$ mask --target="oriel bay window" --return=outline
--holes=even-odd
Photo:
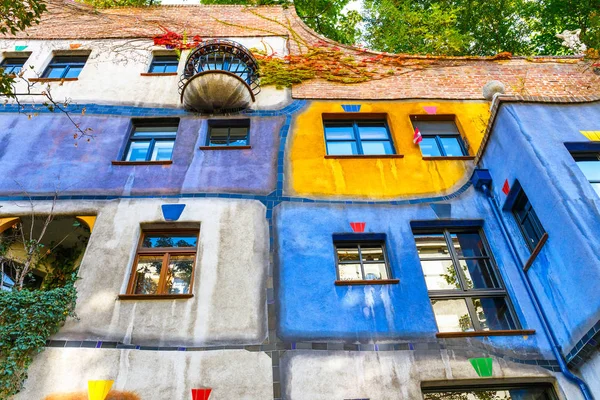
[[[512,210],[514,216],[517,222],[525,240],[530,250],[533,251],[537,247],[545,233],[545,231],[536,213],[523,190],[521,188],[516,196]]]
[[[487,244],[480,229],[476,228],[415,230],[415,240],[428,291],[439,332],[505,331],[518,329],[518,325],[501,279],[497,272]]]
[[[176,119],[165,119],[163,120],[141,120],[133,121],[133,126],[130,138],[125,153],[124,161],[135,162],[166,161],[172,160],[172,155],[179,121]]]
[[[357,120],[341,119],[327,119],[327,115],[324,115],[324,127],[327,155],[390,155],[395,154],[394,148],[388,124],[384,118]]]
[[[132,271],[127,293],[131,295],[150,296],[165,296],[190,295],[192,292],[192,288],[199,230],[183,230],[181,231],[144,231],[138,247],[136,256]]]

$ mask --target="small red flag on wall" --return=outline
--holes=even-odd
[[[366,224],[365,222],[352,222],[350,223],[352,230],[356,233],[360,233],[364,232]]]
[[[210,396],[212,389],[208,388],[198,388],[196,389],[192,389],[192,400],[208,400]]]
[[[422,140],[422,136],[418,128],[415,128],[414,134],[413,137],[413,143],[415,144],[419,144]]]
[[[510,186],[507,179],[505,181],[502,188],[502,192],[507,196],[510,191]]]

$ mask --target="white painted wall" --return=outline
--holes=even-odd
[[[493,358],[493,376],[489,378],[479,378],[467,358],[455,355],[451,350],[433,351],[359,352],[327,351],[302,351],[286,352],[282,359],[281,369],[283,376],[285,390],[283,400],[312,400],[357,399],[367,398],[371,400],[409,400],[422,399],[421,385],[434,382],[450,385],[473,385],[544,382],[553,384],[560,400],[582,400],[578,390],[564,380],[560,374],[554,374],[544,368],[509,362],[503,359]]]
[[[140,39],[60,40],[14,40],[0,39],[0,62],[5,58],[19,53],[15,51],[15,46],[28,46],[23,52],[32,52],[27,62],[27,69],[23,78],[35,78],[41,76],[55,54],[73,54],[91,52],[87,62],[79,76],[77,81],[57,82],[50,83],[51,93],[56,100],[61,101],[68,97],[77,103],[117,104],[150,107],[181,107],[178,85],[189,51],[183,51],[179,63],[178,76],[140,76],[149,70],[153,52],[163,54],[168,51],[162,46],[154,46],[152,39]],[[286,39],[281,37],[229,38],[249,48],[274,51],[279,55],[287,55]],[[277,90],[273,87],[264,87],[251,108],[260,109],[280,108],[290,100],[290,90]],[[42,103],[42,97],[22,95],[21,103]],[[46,90],[47,83],[36,83],[32,93],[40,93]],[[23,82],[17,86],[19,93],[27,93],[27,86]],[[76,49],[72,49],[72,45],[81,45]]]
[[[118,341],[138,345],[165,346],[199,346],[221,344],[261,344],[267,335],[266,307],[266,275],[268,268],[268,228],[265,208],[259,201],[216,199],[185,199],[186,207],[179,222],[195,222],[201,225],[193,289],[194,298],[173,300],[118,300],[118,294],[125,294],[141,231],[140,223],[164,222],[160,206],[166,202],[159,199],[138,199],[99,202],[73,201],[58,201],[56,211],[73,215],[99,214],[79,271],[77,313],[79,320],[70,319],[53,339]],[[0,216],[18,216],[30,212],[27,202],[1,202]],[[35,209],[39,215],[49,211],[50,202],[35,202]]]
[[[585,380],[589,387],[592,393],[598,398],[600,398],[600,351],[596,351],[590,359],[589,359],[580,367],[579,372],[581,373],[581,377]]]
[[[40,400],[50,394],[77,392],[87,392],[87,380],[114,380],[113,390],[134,391],[144,400],[191,400],[191,388],[213,388],[210,400],[273,400],[271,360],[266,354],[239,350],[196,352],[162,352],[131,350],[79,349],[47,348],[44,352],[38,355],[29,370],[29,377],[22,392],[13,398],[17,400]]]

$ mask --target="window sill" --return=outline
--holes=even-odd
[[[160,300],[183,299],[189,299],[195,296],[192,294],[176,294],[154,295],[150,295],[128,294],[121,294],[118,296],[119,300]]]
[[[251,145],[246,145],[244,146],[200,146],[199,149],[202,150],[244,150],[251,149]]]
[[[343,280],[336,280],[335,283],[336,286],[340,286],[363,285],[375,285],[394,284],[398,284],[400,279],[384,279],[382,280],[347,280],[349,281]]]
[[[534,330],[494,330],[492,331],[485,331],[463,332],[438,332],[436,335],[437,338],[451,338],[472,337],[495,336],[527,336],[535,334],[537,332]]]
[[[548,234],[544,233],[540,239],[540,240],[533,251],[532,252],[523,269],[526,273],[527,272],[533,263],[544,246],[548,238]]]
[[[327,159],[366,159],[397,158],[404,158],[404,155],[398,154],[383,154],[381,155],[325,155],[324,158]]]
[[[32,82],[57,82],[74,81],[78,81],[78,78],[29,78],[28,80]]]
[[[425,160],[474,160],[476,156],[447,156],[449,157],[443,156],[423,156],[422,159]]]
[[[177,76],[178,74],[177,72],[171,73],[152,73],[148,72],[146,73],[142,73],[139,75],[144,76]]]
[[[112,165],[124,165],[122,166],[129,165],[133,166],[138,165],[170,165],[174,162],[171,160],[166,160],[164,161],[112,161]]]

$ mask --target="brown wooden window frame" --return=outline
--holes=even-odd
[[[172,230],[142,230],[136,251],[136,255],[132,266],[126,294],[119,296],[121,299],[138,298],[143,299],[188,298],[193,296],[193,286],[195,275],[197,253],[198,251],[199,229],[174,229]],[[165,293],[166,283],[166,278],[170,256],[173,255],[191,255],[194,257],[190,279],[188,293],[182,294],[173,294]],[[134,293],[134,285],[136,276],[136,272],[140,256],[156,256],[162,254],[162,265],[157,292],[156,294],[138,294]],[[186,235],[195,235],[196,239],[196,247],[171,247],[149,248],[143,247],[144,240],[147,235],[167,235],[171,236]]]

